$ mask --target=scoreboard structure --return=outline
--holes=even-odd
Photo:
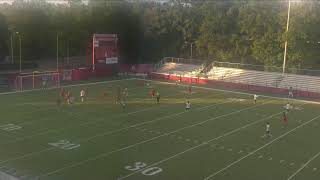
[[[118,64],[119,60],[118,42],[118,38],[117,34],[95,34],[93,35],[92,44],[92,65],[93,71],[94,71],[97,65],[101,65],[103,64],[105,65]]]

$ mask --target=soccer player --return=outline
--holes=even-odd
[[[159,104],[160,100],[160,94],[157,90],[156,95],[157,104]]]
[[[153,87],[151,90],[151,97],[154,98],[156,93],[156,91]]]
[[[191,104],[188,100],[186,103],[185,110],[186,108],[186,111],[190,110],[191,106]]]
[[[284,126],[287,126],[288,124],[288,120],[287,113],[285,112],[283,112],[283,120]]]
[[[83,103],[86,95],[86,93],[84,89],[83,88],[80,92],[81,103],[82,101]]]
[[[47,88],[47,79],[48,78],[44,77],[42,79],[42,88],[45,89]]]
[[[290,87],[288,93],[288,98],[293,98],[293,89],[294,88]]]
[[[255,105],[257,101],[257,97],[258,97],[255,93],[253,96],[254,102]]]
[[[122,96],[123,101],[126,102],[128,95],[128,90],[129,89],[125,88],[122,93],[123,93]]]
[[[285,109],[286,113],[288,113],[291,107],[291,106],[288,101],[286,105],[285,104]]]
[[[60,93],[60,97],[64,98],[65,97],[65,93],[66,93],[64,89],[62,88],[61,87]]]
[[[189,85],[188,90],[189,94],[193,93],[192,92],[192,85]]]
[[[265,137],[272,137],[270,130],[270,125],[268,121],[266,124],[266,132]]]
[[[126,104],[124,100],[123,99],[120,101],[120,104],[124,110],[125,106],[126,108]]]
[[[118,86],[116,90],[116,104],[120,103],[121,97],[121,90],[119,86]]]
[[[179,85],[179,81],[177,79],[176,84],[177,87]]]
[[[72,104],[72,99],[73,101],[72,97],[72,94],[69,90],[67,93],[67,102],[68,104]]]

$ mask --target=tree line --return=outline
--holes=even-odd
[[[58,34],[60,41],[59,46],[60,56],[66,56],[68,52],[70,56],[85,56],[93,33],[114,33],[119,35],[121,57],[124,61],[132,63],[155,62],[166,56],[191,58],[191,45],[192,47],[192,58],[280,66],[283,60],[284,45],[286,40],[288,41],[288,66],[299,68],[320,68],[320,44],[320,4],[316,1],[307,1],[299,3],[295,1],[291,4],[290,24],[288,34],[286,29],[288,1],[274,0],[269,1],[253,0],[212,0],[208,1],[194,0],[170,0],[164,3],[136,0],[129,1],[125,0],[90,0],[87,5],[82,4],[80,0],[69,0],[70,6],[49,4],[41,0],[31,0],[27,2],[17,0],[11,5],[0,4],[0,57],[9,56],[11,46],[9,38],[13,37],[13,45],[15,49],[15,55],[18,55],[18,35],[22,40],[22,49],[24,58],[34,60],[55,57],[56,53],[56,38]]]

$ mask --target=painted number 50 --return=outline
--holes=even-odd
[[[142,170],[141,173],[142,174],[146,176],[150,176],[155,175],[163,171],[162,170],[162,169],[158,167],[149,167],[145,169],[142,169],[148,166],[146,165],[148,164],[141,162],[136,162],[131,166],[126,166],[125,169],[132,171],[137,171]]]

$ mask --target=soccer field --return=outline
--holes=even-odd
[[[292,107],[288,114],[289,125],[285,127],[282,121],[283,106],[289,101],[285,99],[259,96],[256,104],[254,104],[252,95],[194,86],[191,94],[187,93],[187,86],[179,86],[165,82],[153,81],[148,82],[150,86],[145,86],[146,81],[137,79],[129,79],[70,86],[64,88],[71,91],[76,98],[75,104],[70,105],[64,104],[60,107],[55,104],[59,91],[55,89],[38,90],[19,93],[1,94],[0,109],[1,114],[0,123],[0,171],[25,179],[56,180],[193,180],[215,179],[222,180],[320,180],[320,143],[317,139],[320,135],[320,105],[304,101],[290,100]],[[115,90],[118,86],[128,89],[129,95],[125,109],[114,103]],[[161,95],[160,104],[149,96],[150,87],[158,89]],[[88,88],[88,99],[82,104],[79,99],[79,93],[82,88]],[[270,123],[272,137],[264,137],[266,128],[266,122]],[[185,103],[187,99],[191,101],[191,110],[185,111]]]

